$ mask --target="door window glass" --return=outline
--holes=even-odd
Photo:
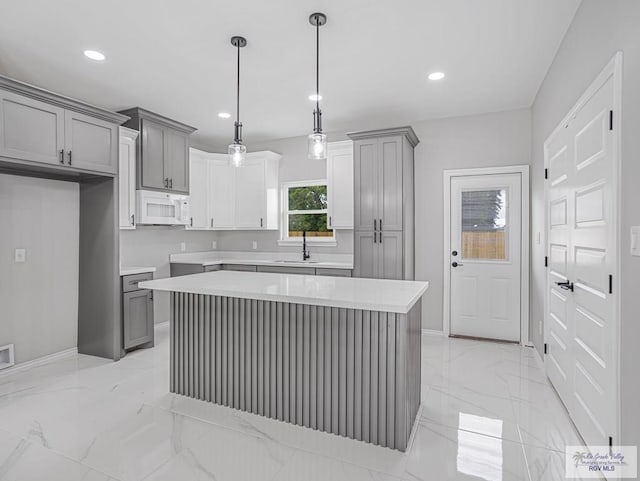
[[[490,260],[507,260],[507,194],[506,189],[495,189],[493,190],[470,190],[461,192],[462,246],[462,258],[467,259]]]

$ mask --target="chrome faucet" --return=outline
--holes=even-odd
[[[309,259],[310,258],[310,254],[308,250],[307,251],[306,236],[306,231],[303,231],[303,261],[305,261]]]

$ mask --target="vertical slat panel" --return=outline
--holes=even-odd
[[[227,399],[229,367],[228,364],[228,349],[230,337],[228,331],[228,320],[231,313],[229,311],[229,299],[225,297],[221,297],[221,319],[220,317],[221,325],[222,344],[221,363],[222,380],[221,383],[221,403],[224,405],[228,405]]]
[[[363,341],[362,320],[363,314],[362,310],[355,310],[354,315],[354,403],[354,437],[357,439],[362,439],[362,404],[363,400],[362,391],[363,363]]]
[[[221,404],[223,403],[222,398],[222,387],[224,382],[222,373],[223,367],[223,346],[227,339],[223,339],[224,335],[222,324],[223,308],[224,298],[220,297],[216,297],[215,300],[216,304],[215,309],[216,339],[216,403]]]
[[[295,305],[296,315],[296,393],[296,424],[303,425],[303,411],[302,407],[303,401],[303,371],[304,367],[303,360],[303,331],[304,327],[303,310],[303,305]]]
[[[339,397],[338,418],[339,434],[343,436],[347,436],[347,413],[347,327],[347,309],[338,309],[338,314],[339,321],[338,326],[339,332],[338,337],[339,341],[338,374]]]
[[[176,292],[170,292],[170,337],[169,341],[170,347],[170,351],[169,356],[170,360],[169,381],[169,392],[175,392],[175,368],[177,364],[175,356],[175,343],[177,338],[175,330],[176,322]]]
[[[233,302],[234,307],[233,328],[234,335],[233,346],[233,373],[234,371],[232,388],[233,396],[233,407],[239,407],[240,402],[239,393],[240,392],[239,388],[241,379],[240,375],[239,366],[240,357],[239,356],[240,347],[239,338],[239,330],[241,318],[240,315],[240,306],[242,303],[240,299],[234,297]]]
[[[396,431],[396,448],[402,450],[406,449],[409,433],[407,429],[407,414],[406,379],[406,355],[407,345],[408,319],[406,315],[401,315],[396,325],[396,406],[398,418],[395,425]]]
[[[195,304],[196,300],[196,294],[188,294],[189,316],[189,322],[188,326],[189,332],[189,357],[188,396],[195,397],[195,360],[196,354],[195,341],[195,333],[194,333],[196,321],[196,308]]]
[[[276,376],[275,380],[276,398],[276,417],[279,421],[284,419],[284,357],[285,353],[284,352],[286,344],[284,342],[285,337],[284,328],[284,320],[283,303],[278,302],[273,304],[275,304],[276,314],[276,336],[277,342],[276,349],[277,353],[276,364]]]
[[[387,312],[379,312],[379,346],[378,373],[379,377],[378,388],[378,443],[382,446],[387,446],[386,432],[387,378]]]
[[[211,402],[211,383],[212,379],[211,370],[211,355],[212,351],[211,340],[211,296],[204,296],[204,325],[203,360],[204,368],[203,373],[204,395],[204,400]]]
[[[310,355],[310,305],[301,305],[300,309],[302,312],[299,322],[301,323],[302,331],[302,373],[301,379],[302,383],[302,401],[301,405],[302,411],[302,417],[301,424],[306,427],[310,427],[310,382],[311,378],[310,371],[310,366],[311,362]]]
[[[318,308],[315,306],[310,306],[310,317],[308,318],[309,328],[309,360],[310,358],[309,372],[309,427],[317,430],[317,362],[318,358],[317,351],[317,316]]]
[[[270,376],[271,354],[271,326],[269,312],[269,301],[262,301],[262,311],[264,327],[264,332],[263,345],[264,343],[263,378],[264,386],[263,390],[264,402],[263,415],[268,416],[270,415],[270,392],[271,380]]]
[[[269,417],[273,418],[277,418],[277,390],[276,388],[278,384],[277,367],[278,349],[277,314],[277,302],[268,302],[268,308],[270,323],[271,334],[270,351],[270,382],[269,386],[270,406]]]
[[[333,421],[332,416],[332,402],[333,398],[332,391],[333,386],[332,379],[332,363],[333,351],[332,320],[331,316],[332,308],[328,307],[323,307],[324,317],[324,343],[325,347],[324,354],[324,431],[328,432],[332,432],[332,425]]]
[[[346,310],[347,315],[346,330],[346,418],[346,436],[353,439],[355,426],[354,415],[355,383],[355,315],[354,310],[350,309]]]
[[[363,311],[363,363],[362,386],[362,439],[367,442],[371,442],[370,428],[371,424],[371,407],[370,403],[371,395],[371,311]]]
[[[242,410],[246,410],[246,341],[247,337],[246,330],[246,317],[247,299],[241,299],[239,305],[240,312],[239,316],[238,329],[239,334],[238,345],[239,351],[238,355],[239,365],[239,381],[238,385],[239,393],[238,397],[239,401],[238,407]]]
[[[296,364],[297,360],[296,353],[296,313],[294,304],[289,304],[289,319],[290,329],[289,350],[290,348],[289,357],[289,408],[290,416],[288,421],[292,423],[296,423]]]
[[[379,381],[379,313],[375,311],[371,313],[371,355],[370,410],[370,437],[373,444],[378,444],[378,417]]]
[[[395,443],[396,403],[396,352],[395,348],[396,338],[396,315],[390,312],[387,316],[388,329],[387,327],[387,363],[388,369],[387,388],[386,392],[387,398],[387,425],[386,429],[387,437],[387,446],[395,450]]]
[[[203,325],[202,325],[204,314],[204,303],[203,305],[204,295],[194,295],[195,299],[194,305],[197,305],[196,313],[196,317],[194,325],[195,329],[194,334],[194,345],[196,349],[196,352],[194,360],[194,373],[195,395],[197,399],[203,399],[203,363],[201,358],[203,351],[202,340],[203,342]]]
[[[259,392],[258,387],[259,379],[258,372],[260,360],[258,353],[258,323],[257,319],[258,311],[258,300],[250,300],[251,310],[250,316],[251,320],[251,337],[252,335],[251,343],[252,347],[251,384],[251,412],[256,413],[258,412],[258,396]]]
[[[258,361],[257,365],[258,385],[258,414],[264,415],[264,366],[265,354],[264,350],[265,330],[265,325],[263,311],[263,301],[257,301],[257,317],[258,339],[257,337],[258,345]]]
[[[289,395],[291,387],[290,383],[290,315],[289,304],[282,304],[282,311],[283,337],[283,369],[282,373],[283,381],[283,420],[288,422],[291,419],[290,414],[290,399]]]
[[[332,346],[331,369],[332,391],[331,414],[331,431],[334,433],[339,433],[339,415],[340,401],[339,397],[340,393],[340,387],[339,382],[340,378],[339,373],[339,359],[340,355],[339,334],[339,328],[340,320],[338,310],[337,308],[331,308],[331,330]]]
[[[325,405],[324,401],[325,397],[325,379],[324,368],[325,364],[324,357],[325,353],[324,342],[325,337],[324,312],[325,308],[321,306],[316,307],[317,313],[317,430],[324,430],[324,413]]]

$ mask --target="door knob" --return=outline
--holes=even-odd
[[[565,290],[569,290],[573,292],[574,290],[574,286],[573,282],[567,281],[565,282],[556,282],[557,285],[561,288]]]
[[[454,256],[454,257],[458,255],[458,251],[457,250],[453,250],[452,252],[452,256]]]
[[[451,267],[455,267],[454,268],[459,266],[463,266],[463,264],[459,263],[454,261],[451,265],[453,266]]]

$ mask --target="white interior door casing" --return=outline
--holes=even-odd
[[[613,117],[616,83],[614,61],[592,85],[568,116],[545,143],[545,159],[548,176],[546,188],[548,270],[546,296],[545,340],[547,344],[546,371],[586,443],[594,445],[606,445],[611,437],[616,439],[618,428],[618,301],[613,281],[617,276],[617,205],[618,171],[616,133],[613,129]],[[557,283],[569,283],[563,287]]]
[[[450,334],[520,342],[521,337],[522,211],[522,175],[518,173],[504,174],[474,175],[451,177],[450,238],[450,305]]]

